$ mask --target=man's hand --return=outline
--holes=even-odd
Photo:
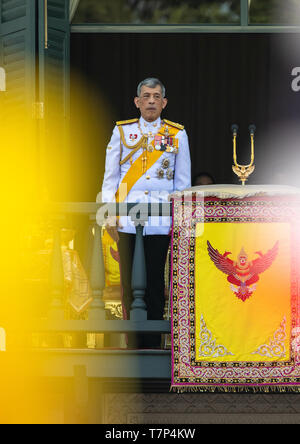
[[[119,239],[118,231],[118,227],[121,228],[123,228],[122,227],[119,221],[119,218],[115,216],[109,216],[106,220],[106,222],[105,227],[108,233],[113,240],[114,242],[118,243]]]

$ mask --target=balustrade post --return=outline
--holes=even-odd
[[[52,298],[49,315],[50,319],[60,320],[64,319],[64,276],[63,261],[61,245],[61,231],[60,227],[56,227],[54,231],[53,244],[53,249],[51,261],[50,275],[50,279],[51,293]]]
[[[90,306],[89,313],[89,320],[105,320],[105,305],[102,299],[103,295],[103,291],[105,286],[105,272],[103,255],[102,242],[102,228],[96,223],[94,226],[94,235],[92,251],[90,266],[90,283],[92,290],[93,301]]]
[[[132,217],[136,227],[136,236],[132,270],[132,280],[133,302],[131,307],[130,316],[130,320],[141,321],[147,320],[147,309],[145,301],[145,294],[147,283],[146,263],[145,258],[143,235],[143,231],[145,223],[148,218],[148,213],[144,213],[140,212],[138,220],[136,217],[137,213],[135,211]]]
[[[92,253],[93,244],[94,240],[93,231],[93,224],[90,223],[86,229],[84,245],[83,262],[83,266],[88,275],[90,274],[90,270]]]

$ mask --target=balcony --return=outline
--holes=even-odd
[[[0,352],[1,369],[0,388],[4,401],[6,395],[12,406],[8,422],[76,423],[137,424],[141,423],[176,424],[187,422],[191,424],[232,422],[239,423],[279,421],[286,423],[299,420],[299,398],[293,394],[270,393],[262,396],[253,393],[235,394],[211,393],[178,395],[169,392],[171,371],[171,354],[170,345],[161,349],[134,350],[109,344],[109,339],[129,332],[146,333],[160,333],[170,338],[171,328],[170,320],[148,321],[143,297],[145,290],[142,232],[142,225],[149,215],[171,215],[171,204],[137,206],[120,204],[116,209],[116,215],[137,214],[137,238],[133,268],[133,285],[134,297],[130,320],[110,319],[105,306],[105,275],[101,239],[101,218],[99,212],[101,205],[94,203],[53,203],[38,212],[38,221],[45,220],[54,230],[49,286],[50,297],[46,308],[40,316],[33,315],[20,325],[0,323],[6,330],[7,342],[7,352]],[[88,272],[93,300],[85,314],[71,320],[66,316],[64,296],[64,275],[61,242],[61,229],[70,227],[81,235],[83,247],[87,247],[85,239],[90,238],[87,250],[90,257]],[[72,336],[78,338],[77,345],[70,346],[64,338]],[[92,346],[88,343],[87,338],[96,336],[102,340]],[[17,345],[11,346],[11,337],[18,338]],[[15,410],[20,404],[23,409],[20,414]],[[31,399],[35,399],[35,411],[31,405]],[[78,240],[74,245],[75,249],[81,245]],[[40,293],[41,297],[47,299],[45,293]]]
[[[169,381],[171,373],[171,356],[170,347],[162,349],[138,350],[114,346],[105,346],[105,338],[132,332],[141,333],[159,333],[170,336],[171,325],[169,320],[154,321],[147,320],[147,313],[144,298],[146,283],[146,275],[143,246],[143,225],[150,215],[171,215],[171,204],[140,205],[128,204],[67,203],[53,203],[41,212],[42,216],[48,220],[54,228],[52,255],[50,263],[50,302],[46,315],[40,319],[32,319],[26,328],[28,333],[41,336],[49,336],[58,338],[62,335],[76,335],[84,338],[88,335],[102,335],[101,346],[88,347],[84,339],[79,346],[65,347],[59,340],[52,342],[52,346],[33,347],[31,351],[35,356],[35,360],[39,362],[42,377],[58,378],[73,377],[79,366],[88,378],[111,378],[131,380],[154,379]],[[109,319],[103,298],[105,287],[105,273],[101,240],[103,219],[108,213],[120,216],[129,214],[134,216],[137,234],[133,265],[132,284],[134,299],[129,320]],[[72,319],[66,319],[64,303],[64,274],[61,244],[61,228],[68,228],[71,224],[74,231],[79,232],[75,225],[78,220],[90,236],[82,236],[90,239],[89,245],[84,246],[90,258],[88,271],[92,300],[82,320],[79,316]]]

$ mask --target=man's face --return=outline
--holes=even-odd
[[[158,119],[161,114],[162,110],[166,107],[167,103],[167,99],[163,98],[161,88],[158,84],[155,88],[152,88],[145,86],[142,87],[140,96],[135,98],[134,101],[137,108],[140,109],[141,115],[147,122],[152,122]]]

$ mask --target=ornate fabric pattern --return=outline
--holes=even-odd
[[[286,328],[286,320],[285,317],[280,326],[276,331],[273,337],[267,343],[260,346],[257,350],[252,353],[261,355],[259,356],[278,357],[284,357],[286,350],[285,351]]]
[[[201,345],[199,351],[199,355],[202,357],[217,357],[221,356],[232,355],[232,353],[227,350],[223,345],[217,345],[215,339],[213,339],[212,334],[207,327],[204,320],[203,315],[201,315],[200,326],[201,324],[200,337],[201,341]]]
[[[300,220],[300,196],[260,196],[238,199],[198,198],[192,195],[185,199],[177,195],[173,200],[172,266],[172,389],[179,391],[216,391],[261,390],[300,391],[300,358],[299,354],[300,302],[299,290],[300,240],[299,232]],[[225,258],[229,256],[235,266],[240,266],[239,273],[228,274],[230,285],[211,257],[214,257],[219,265],[222,261],[215,251]],[[233,289],[247,285],[252,296],[245,299],[233,296]],[[234,262],[241,252],[240,258],[245,256],[245,252],[251,252],[252,258]],[[209,243],[214,250],[208,248]]]

